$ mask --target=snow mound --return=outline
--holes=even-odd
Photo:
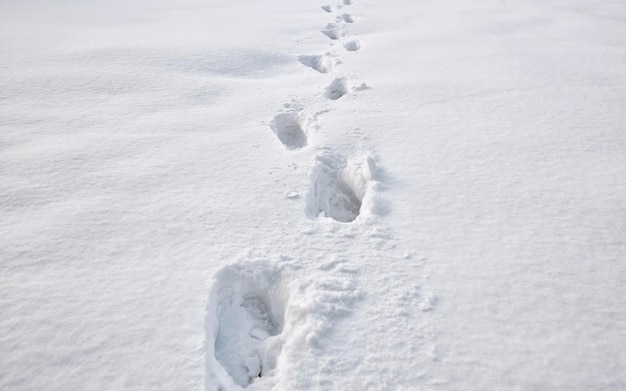
[[[301,389],[320,389],[320,384],[310,377],[318,357],[326,352],[337,324],[354,313],[356,306],[363,300],[364,295],[358,288],[357,279],[360,271],[346,266],[347,260],[341,259],[331,259],[319,265],[317,269],[309,269],[307,276],[291,284],[292,292],[285,316],[285,326],[282,333],[285,339],[276,369],[276,389],[290,390]]]
[[[344,48],[348,51],[357,51],[361,48],[361,44],[359,40],[351,40],[353,41],[349,41],[344,44]]]
[[[320,348],[323,344],[324,337],[338,320],[347,316],[351,313],[355,304],[363,298],[352,276],[345,272],[343,276],[335,276],[324,278],[318,281],[309,281],[300,285],[300,289],[303,293],[300,301],[294,302],[289,311],[288,318],[289,324],[296,326],[290,331],[293,335],[294,346],[305,346],[310,349]],[[305,319],[304,323],[300,319]]]

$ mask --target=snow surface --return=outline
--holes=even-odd
[[[310,390],[626,390],[626,4],[621,0],[419,1],[213,0],[103,2],[0,1],[0,266],[0,390]]]

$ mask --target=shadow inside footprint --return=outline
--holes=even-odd
[[[215,355],[217,359],[229,373],[236,383],[242,386],[249,385],[255,378],[262,377],[263,369],[263,362],[261,348],[263,341],[272,336],[277,335],[277,328],[272,320],[265,303],[260,297],[253,293],[248,293],[240,297],[236,297],[229,305],[224,305],[219,314],[219,327],[216,339],[215,350]]]
[[[299,61],[304,65],[309,67],[321,73],[327,73],[332,70],[336,62],[336,60],[331,57],[327,55],[304,55],[299,57]]]
[[[346,223],[354,221],[361,214],[362,201],[367,189],[367,180],[360,170],[354,170],[337,156],[333,155],[322,155],[317,157],[318,163],[315,169],[312,190],[308,195],[307,216],[314,219],[321,213],[328,217],[340,222]]]
[[[322,33],[332,40],[338,40],[343,37],[345,33],[342,29],[338,28],[330,28],[332,29],[323,30]]]
[[[337,100],[345,95],[350,92],[350,88],[348,86],[346,78],[336,78],[326,89],[326,95],[329,99],[333,100]]]
[[[293,111],[291,112],[281,113],[275,116],[273,120],[271,121],[270,126],[279,139],[286,148],[291,150],[305,147],[308,143],[308,122],[305,115],[302,111]]]
[[[207,314],[207,341],[214,340],[214,358],[231,378],[234,383],[244,388],[259,378],[266,376],[275,366],[280,350],[279,341],[275,337],[281,333],[284,313],[283,295],[277,283],[279,273],[274,267],[261,263],[259,264],[237,265],[228,266],[217,274]],[[209,348],[207,360],[212,360]]]

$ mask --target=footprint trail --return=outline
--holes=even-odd
[[[242,389],[261,382],[273,382],[279,372],[284,376],[299,365],[289,362],[293,357],[316,361],[310,352],[323,346],[325,337],[339,319],[351,314],[354,306],[363,298],[357,288],[358,268],[350,268],[346,263],[325,259],[321,265],[301,266],[292,269],[286,264],[267,261],[240,262],[229,265],[216,274],[209,298],[206,321],[206,391]],[[357,52],[361,47],[361,42],[350,35],[349,25],[356,23],[358,19],[355,13],[336,13],[340,9],[354,3],[350,0],[343,0],[341,5],[320,7],[324,12],[334,14],[334,22],[327,24],[321,32],[332,41],[338,41],[340,45],[331,44],[330,52],[322,54],[301,54],[297,59],[302,65],[317,71],[322,93],[309,100],[306,106],[286,106],[287,110],[275,114],[268,124],[278,141],[295,156],[315,156],[310,167],[309,189],[306,199],[288,196],[289,202],[303,202],[304,217],[321,226],[330,224],[357,232],[361,229],[368,230],[367,226],[380,211],[377,193],[380,189],[375,160],[355,139],[353,145],[316,144],[320,138],[317,117],[338,107],[336,101],[349,94],[358,99],[357,92],[367,89],[365,82],[355,89],[355,79],[337,74],[337,69],[342,63],[341,55],[337,51]],[[315,259],[336,258],[332,250],[324,250],[320,247],[321,254]],[[306,113],[318,113],[311,117]],[[314,129],[317,135],[311,138]],[[336,132],[340,129],[327,129]]]

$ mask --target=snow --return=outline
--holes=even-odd
[[[0,266],[0,390],[127,390],[298,390],[321,389],[433,390],[528,389],[620,390],[626,387],[626,143],[624,103],[626,99],[626,8],[622,1],[393,1],[188,0],[180,2],[134,0],[123,3],[78,1],[54,3],[31,0],[0,3]]]

